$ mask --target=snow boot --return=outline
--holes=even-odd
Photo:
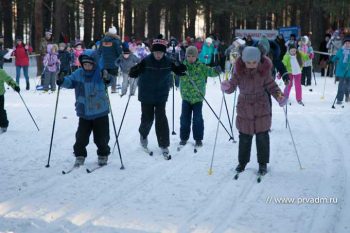
[[[8,130],[7,129],[6,127],[0,127],[0,134],[4,133]]]
[[[98,156],[98,164],[99,166],[103,166],[107,165],[108,160],[108,156]]]
[[[261,175],[265,175],[267,172],[267,164],[265,163],[259,163],[259,167],[258,174]]]
[[[169,153],[169,149],[166,147],[161,147],[162,154],[165,160],[170,160],[171,159],[171,155]]]
[[[299,103],[298,104],[302,105],[303,107],[304,105],[304,104],[301,100],[297,102]]]
[[[203,145],[202,140],[196,140],[195,145],[197,147],[202,147]]]
[[[29,90],[30,89],[30,85],[28,81],[26,83],[26,90]]]
[[[350,100],[349,96],[346,96],[345,98],[345,102],[349,102]]]
[[[341,105],[342,103],[342,101],[337,100],[336,103],[337,105]]]
[[[148,144],[148,140],[147,137],[143,137],[140,133],[140,143],[143,148],[147,148]]]
[[[186,145],[187,141],[185,140],[181,140],[179,144],[181,146],[182,146]]]
[[[74,166],[77,167],[84,165],[85,159],[85,157],[83,156],[76,156],[76,158]]]
[[[235,172],[239,172],[239,173],[244,171],[246,166],[246,164],[240,163],[239,163],[235,170],[237,171]]]

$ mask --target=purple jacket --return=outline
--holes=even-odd
[[[58,58],[58,53],[53,53],[51,52],[52,44],[49,44],[47,49],[48,53],[44,56],[43,63],[46,68],[46,71],[53,72],[58,72],[59,70],[60,60]]]
[[[271,94],[276,100],[283,95],[280,89],[273,79],[271,73],[272,63],[270,59],[264,56],[256,69],[251,70],[246,68],[244,63],[240,57],[236,62],[236,70],[232,78],[229,82],[232,87],[225,93],[232,93],[238,85],[240,92],[238,98],[237,109],[236,126],[239,131],[245,134],[253,135],[254,134],[267,131],[270,129],[272,116],[271,107],[267,92]]]

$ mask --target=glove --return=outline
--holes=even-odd
[[[102,77],[103,81],[105,84],[109,84],[111,80],[107,70],[103,70],[102,73]]]
[[[287,103],[288,101],[288,97],[286,96],[281,96],[278,101],[280,107],[284,107]]]
[[[186,65],[182,64],[176,65],[174,63],[172,69],[175,74],[179,76],[185,76],[186,74],[187,69]]]
[[[283,75],[282,79],[285,85],[287,86],[288,85],[290,80],[289,75],[285,74],[287,75]]]
[[[64,77],[58,76],[56,82],[57,85],[60,86],[62,85],[64,81]]]
[[[281,78],[281,76],[279,72],[276,74],[276,77],[279,81]]]
[[[20,91],[20,87],[16,85],[13,89],[17,92],[19,93]]]
[[[129,77],[134,78],[136,78],[143,72],[144,68],[144,62],[142,62],[132,67],[129,72]]]
[[[226,93],[229,94],[233,92],[233,89],[229,81],[230,80],[225,80],[221,82],[221,90]]]

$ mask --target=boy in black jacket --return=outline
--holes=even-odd
[[[171,70],[177,75],[181,76],[185,75],[186,70],[186,66],[182,64],[176,65],[167,57],[165,55],[167,45],[167,41],[162,39],[154,39],[152,46],[152,53],[146,57],[137,65],[131,68],[129,75],[130,77],[135,78],[139,77],[138,84],[138,99],[141,103],[141,109],[142,113],[141,118],[141,123],[139,128],[140,136],[140,141],[143,148],[147,149],[148,142],[147,137],[153,124],[154,116],[155,120],[156,133],[159,147],[161,148],[163,156],[167,160],[171,158],[168,148],[170,144],[169,135],[169,127],[165,109],[170,89],[171,75]]]

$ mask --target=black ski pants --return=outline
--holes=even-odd
[[[108,156],[110,153],[110,148],[108,144],[110,139],[109,130],[109,122],[108,115],[101,117],[91,120],[87,120],[79,117],[79,123],[78,128],[76,134],[76,141],[73,147],[75,156],[82,156],[87,157],[87,152],[86,147],[89,143],[89,139],[91,132],[93,132],[94,142],[97,147],[97,155],[102,156]]]
[[[7,128],[9,124],[9,122],[7,118],[6,110],[4,108],[4,95],[0,95],[0,127],[5,128]]]
[[[163,103],[157,104],[149,104],[141,103],[141,109],[142,113],[141,118],[141,123],[139,129],[139,133],[142,135],[143,139],[147,137],[150,131],[153,124],[154,119],[155,117],[155,129],[159,147],[167,148],[170,144],[168,119],[167,121],[165,106],[166,108],[166,102]]]
[[[256,136],[257,158],[259,165],[260,163],[264,164],[269,163],[270,146],[269,137],[269,132],[267,131],[265,132],[257,133]],[[247,164],[250,160],[250,158],[251,148],[253,135],[243,134],[245,133],[240,132],[239,139],[239,150],[238,157],[239,163],[243,164]]]

